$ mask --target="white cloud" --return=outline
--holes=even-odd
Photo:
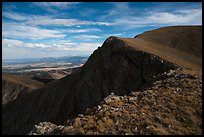
[[[84,32],[97,31],[97,32],[102,30],[98,29],[99,28],[91,28],[89,29],[70,29],[66,30],[66,32],[71,33],[80,33]]]
[[[3,37],[10,38],[24,38],[36,40],[48,38],[62,38],[66,36],[66,35],[61,32],[62,31],[56,30],[52,30],[40,28],[23,25],[21,25],[14,23],[3,23],[3,29],[2,33]]]
[[[129,3],[127,2],[116,2],[114,3],[110,3],[113,4],[113,8],[110,10],[104,12],[103,16],[100,17],[101,20],[104,20],[108,18],[112,19],[112,17],[117,17],[115,18],[119,17],[129,15],[135,12],[132,12],[129,6]]]
[[[166,12],[162,12],[154,13],[148,17],[145,18],[147,19],[143,21],[146,21],[148,23],[155,23],[162,24],[183,25],[181,24],[188,25],[201,24],[202,22],[201,23],[202,15],[202,10],[200,9],[190,9],[188,10],[183,10],[183,11],[181,10],[174,13]]]
[[[114,20],[115,24],[117,21],[118,25],[125,26],[127,27],[124,29],[130,29],[140,27],[149,26],[168,25],[201,25],[202,23],[202,10],[200,9],[190,9],[188,10],[181,10],[173,12],[150,12],[145,15],[146,16],[140,17],[128,16],[126,17],[118,18]]]
[[[92,46],[96,47],[101,46],[101,43],[80,43],[81,46]]]
[[[26,43],[25,46],[31,48],[49,48],[51,46],[47,46],[41,43]]]
[[[69,7],[70,6],[77,4],[79,4],[79,2],[33,2],[34,5],[45,8],[52,7],[60,9],[64,9]]]
[[[9,39],[2,39],[2,46],[5,47],[16,47],[23,46],[23,42],[19,40]]]
[[[91,53],[92,52],[100,46],[101,46],[101,43],[74,43],[74,44],[67,46],[61,45],[60,49],[59,47],[58,50],[67,51],[71,51],[75,52],[78,51]]]
[[[74,36],[71,38],[84,39],[93,39],[102,38],[100,36],[92,35],[76,35],[78,36]]]
[[[114,34],[105,34],[105,36],[119,36],[124,35],[120,33],[116,33]]]
[[[39,19],[44,19],[51,18],[51,16],[47,16],[37,15],[33,15],[21,13],[11,12],[13,11],[8,12],[4,11],[2,12],[2,16],[7,18],[19,21],[25,21]]]
[[[109,26],[114,25],[114,23],[109,22],[105,22],[89,21],[74,19],[66,19],[55,18],[55,16],[53,15],[48,15],[44,16],[40,15],[32,15],[23,13],[19,13],[11,11],[3,11],[2,14],[3,17],[18,21],[24,21],[25,24],[32,25],[49,26],[47,25],[60,26],[73,26],[80,27],[80,25],[92,25]]]
[[[101,46],[101,43],[77,43],[65,42],[61,44],[57,44],[58,42],[53,44],[35,43],[29,43],[23,42],[19,40],[9,39],[2,39],[2,59],[12,59],[23,58],[27,58],[52,57],[50,56],[54,57],[78,55],[88,56],[89,55],[100,46]],[[18,51],[15,50],[18,49]]]
[[[23,20],[27,20],[27,17],[16,13],[10,12],[2,12],[2,16],[10,19],[17,20],[21,20],[19,21]]]
[[[100,22],[88,21],[84,21],[76,19],[53,19],[49,18],[51,19],[42,19],[32,20],[25,22],[28,24],[34,25],[38,25],[45,26],[50,25],[65,26],[72,26],[87,25],[99,25],[110,26],[115,24],[108,22]]]
[[[103,14],[100,18],[100,20],[112,20],[114,24],[115,25],[120,27],[123,29],[131,29],[140,27],[153,26],[162,26],[183,25],[201,25],[202,23],[202,9],[198,7],[192,6],[187,9],[181,8],[178,9],[175,4],[173,6],[175,7],[173,11],[172,9],[172,5],[166,4],[169,6],[164,7],[160,5],[160,6],[155,7],[151,8],[151,10],[148,8],[142,8],[141,11],[139,7],[134,8],[130,7],[130,3],[115,3],[111,9],[104,12],[106,14]]]
[[[5,47],[14,48],[14,49],[20,47],[22,47],[30,49],[37,49],[35,48],[41,49],[39,48],[43,49],[47,49],[45,48],[55,51],[62,51],[66,50],[73,51],[93,50],[99,46],[101,46],[101,43],[80,43],[66,42],[59,44],[54,43],[52,44],[35,43],[27,43],[19,40],[11,39],[2,39],[2,47],[5,48]]]
[[[49,48],[50,46],[49,45],[45,45],[41,43],[26,43],[22,41],[13,39],[2,39],[2,46],[4,47],[19,48],[17,47],[32,48]]]
[[[79,4],[79,2],[33,2],[33,5],[43,9],[44,10],[45,10],[51,13],[57,14],[61,13],[58,11],[62,10],[69,9],[73,8],[73,6]]]

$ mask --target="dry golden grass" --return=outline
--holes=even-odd
[[[128,44],[128,46],[134,47],[136,50],[140,50],[151,53],[160,57],[163,59],[183,67],[192,69],[193,70],[201,73],[202,67],[202,26],[180,26],[176,27],[166,27],[146,32],[141,34],[135,38],[118,38],[124,41]]]
[[[194,70],[201,71],[202,69],[202,59],[195,56],[195,55],[184,52],[182,50],[178,50],[174,48],[156,43],[153,43],[145,40],[141,38],[135,38],[137,39],[129,38],[119,38],[125,41],[129,46],[133,47],[137,50],[140,50],[151,53],[160,57],[170,62],[186,68],[190,68]]]
[[[119,99],[115,100],[114,97],[111,101],[107,102],[102,101],[100,105],[101,109],[86,115],[78,117],[74,120],[73,124],[69,125],[74,127],[77,131],[79,130],[82,132],[74,132],[74,134],[81,134],[104,135],[108,134],[121,135],[133,135],[131,134],[141,135],[198,135],[202,134],[202,79],[195,74],[190,74],[183,70],[178,70],[173,74],[172,74],[164,80],[160,80],[154,83],[152,87],[150,87],[142,92],[141,91],[133,92],[127,96],[119,96]],[[73,134],[73,132],[67,132],[66,134]]]

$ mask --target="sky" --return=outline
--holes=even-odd
[[[143,32],[158,28],[167,26],[188,25],[202,25],[202,2],[2,2],[2,59],[5,60],[15,59],[32,58],[54,57],[71,56],[88,56],[92,54],[94,50],[101,46],[106,39],[110,36],[123,37],[133,37]]]

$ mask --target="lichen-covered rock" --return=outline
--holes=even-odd
[[[42,122],[34,126],[34,129],[28,134],[31,135],[46,135],[51,134],[54,130],[59,129],[61,130],[63,127],[62,126],[58,126],[50,122]]]

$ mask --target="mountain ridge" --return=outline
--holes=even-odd
[[[161,57],[146,49],[142,50],[137,44],[133,44],[135,40],[123,38],[111,37],[107,38],[101,47],[94,51],[83,66],[77,71],[66,77],[61,79],[45,88],[37,90],[31,93],[19,96],[15,101],[8,104],[3,108],[3,134],[25,134],[29,132],[33,125],[41,121],[51,121],[55,123],[62,123],[66,118],[73,117],[79,113],[83,113],[87,107],[92,107],[96,105],[104,98],[112,92],[118,95],[122,95],[130,93],[133,90],[140,90],[154,82],[152,78],[153,77],[171,69],[176,69],[178,66],[174,64],[174,60],[171,62],[165,60],[165,55],[160,54]],[[15,115],[8,112],[16,112]],[[25,126],[22,126],[26,123],[30,123]],[[162,45],[160,48],[166,49]],[[153,51],[159,51],[153,48]]]

